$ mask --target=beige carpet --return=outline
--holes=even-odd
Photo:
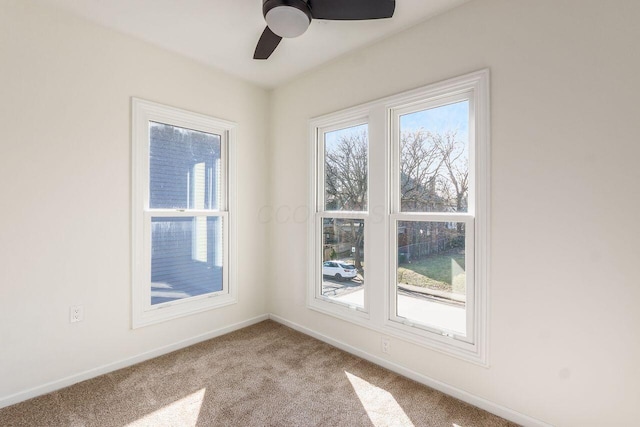
[[[272,321],[266,321],[239,331],[121,370],[0,410],[0,426],[212,426],[461,426],[510,426],[514,424],[393,373]]]

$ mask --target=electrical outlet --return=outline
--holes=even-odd
[[[381,345],[382,353],[387,354],[389,354],[390,348],[390,340],[387,338],[382,338],[381,341]]]
[[[79,306],[71,306],[70,309],[70,323],[73,323],[83,321],[84,315],[84,310],[82,305],[77,305]]]

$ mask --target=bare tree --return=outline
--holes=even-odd
[[[438,148],[434,143],[435,136],[430,132],[421,129],[413,132],[403,132],[400,141],[400,168],[401,205],[403,210],[414,211],[434,210],[437,201],[435,191],[439,172],[442,162]]]
[[[367,132],[358,133],[343,137],[330,147],[326,147],[325,160],[325,201],[327,209],[345,211],[367,211],[368,155],[368,143]],[[355,247],[354,262],[357,269],[362,272],[362,255],[361,250],[363,246],[364,234],[364,221],[350,220],[349,236]]]
[[[366,131],[341,138],[333,148],[326,149],[325,160],[325,200],[328,209],[356,211],[367,210],[367,181],[368,141]]]
[[[467,211],[469,179],[467,146],[458,136],[456,131],[449,131],[441,134],[419,129],[420,130],[403,132],[400,139],[400,177],[401,205],[403,211],[441,211],[448,210],[462,212]],[[367,175],[368,141],[366,131],[343,137],[325,150],[325,203],[328,210],[353,211],[367,211]],[[339,227],[339,234],[345,233],[355,246],[354,260],[357,268],[362,271],[362,256],[360,251],[363,246],[364,226],[363,221],[353,220],[341,220],[343,227]],[[415,229],[408,234],[416,234],[411,240],[419,238]],[[458,232],[463,224],[458,223]]]
[[[435,145],[439,151],[439,155],[442,160],[443,169],[442,174],[444,175],[442,181],[443,195],[447,200],[449,207],[457,212],[466,212],[468,203],[469,173],[468,155],[465,144],[457,138],[457,131],[451,131],[440,135],[436,135],[434,139]]]

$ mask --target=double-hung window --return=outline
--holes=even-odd
[[[133,326],[137,327],[235,302],[235,291],[231,278],[230,224],[232,220],[230,209],[230,152],[235,124],[210,117],[134,98],[132,102],[133,120],[132,131],[133,149]]]
[[[311,235],[313,247],[310,269],[313,273],[309,306],[381,332],[482,364],[486,364],[486,312],[488,296],[487,259],[488,255],[489,159],[488,131],[489,121],[488,71],[484,70],[311,120],[311,130],[315,147],[313,189],[316,216]],[[346,281],[334,273],[334,263],[355,263],[359,273],[362,259],[349,252],[364,249],[358,237],[356,224],[363,224],[363,231],[372,246],[363,251],[368,268],[364,287],[364,273]],[[367,319],[335,306],[346,306],[368,313]],[[366,117],[367,125],[361,120],[346,120],[355,115]]]
[[[368,227],[368,156],[369,146],[367,117],[356,115],[342,118],[340,122],[332,122],[328,125],[314,128],[317,152],[314,163],[317,173],[316,187],[314,203],[316,207],[314,222],[314,259],[313,263],[314,285],[312,303],[316,300],[332,303],[328,307],[338,311],[352,311],[366,316],[368,295],[365,283],[366,256],[365,243]]]

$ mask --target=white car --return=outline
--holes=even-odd
[[[348,264],[338,261],[327,261],[323,263],[322,270],[323,276],[330,276],[334,278],[339,281],[346,279],[351,280],[357,276],[357,270],[354,265]]]

